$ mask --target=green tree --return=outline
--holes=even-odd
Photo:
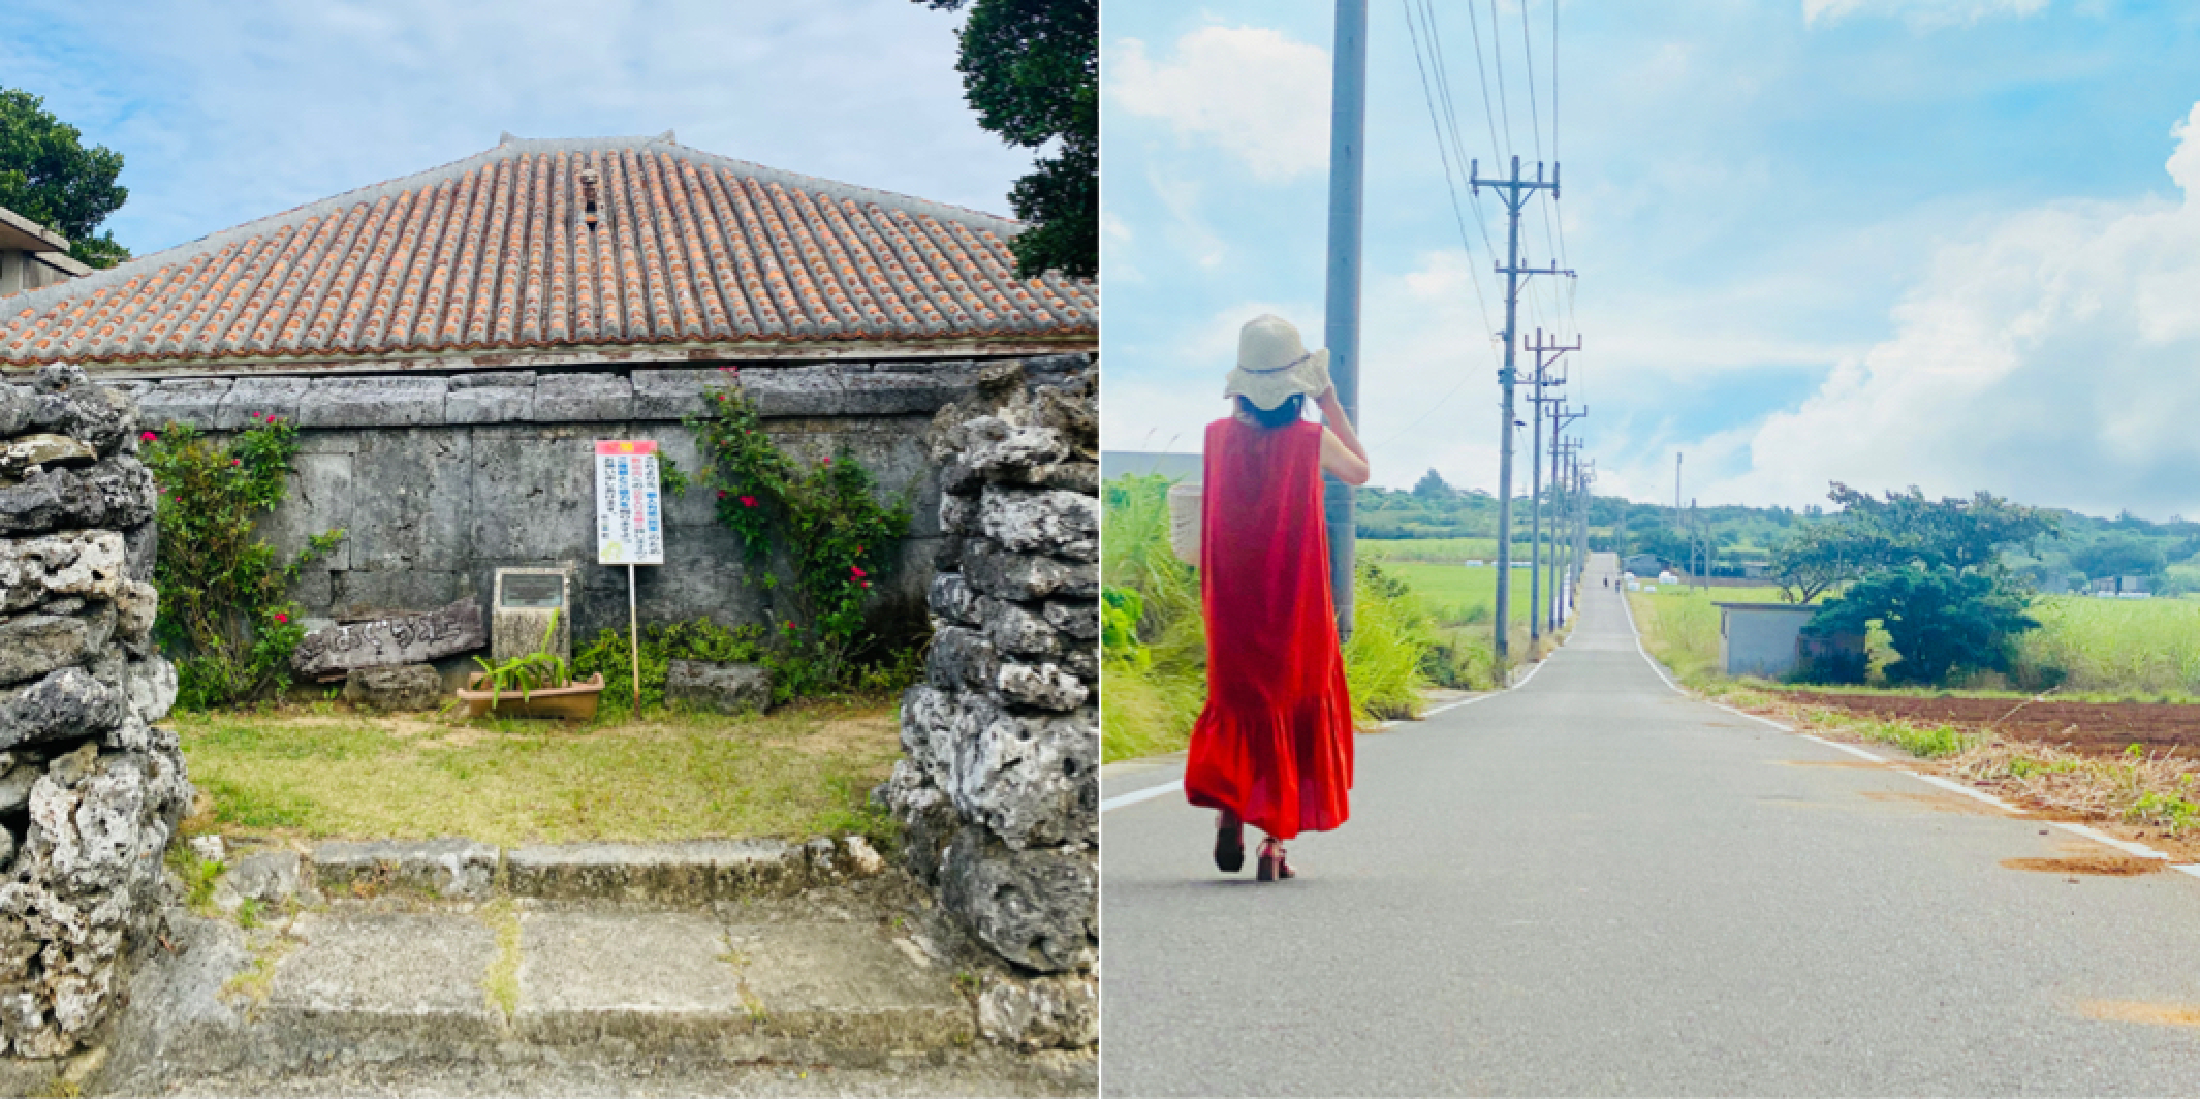
[[[1448,500],[1453,494],[1452,489],[1441,475],[1434,468],[1430,468],[1424,476],[1413,486],[1412,493],[1417,497],[1438,500]]]
[[[1899,567],[1877,569],[1860,577],[1841,597],[1824,604],[1804,629],[1810,635],[1866,634],[1872,621],[1879,621],[1899,659],[1885,667],[1886,676],[1894,683],[1942,684],[1956,667],[2001,671],[2008,670],[2015,636],[2040,625],[2025,613],[2029,599],[2003,576],[1948,566],[1913,563]]]
[[[1016,182],[1009,197],[1016,216],[1032,225],[1012,241],[1021,277],[1036,277],[1051,269],[1073,278],[1095,278],[1098,258],[1098,0],[914,0],[937,10],[956,11],[968,6],[969,16],[960,34],[959,72],[963,73],[966,95],[982,126],[1014,146],[1042,151],[1032,172]]]
[[[1773,550],[1771,572],[1791,597],[1806,601],[1864,573],[1914,564],[1965,571],[2005,572],[1999,556],[2004,548],[2025,547],[2060,533],[2059,519],[2049,510],[2014,504],[1981,491],[1970,499],[1928,500],[1916,487],[1875,497],[1834,481],[1827,497],[1843,509],[1831,519],[1803,526]]]
[[[101,146],[84,147],[81,132],[44,109],[41,98],[20,90],[0,88],[0,205],[48,226],[71,240],[70,255],[91,266],[104,269],[130,257],[128,251],[114,240],[111,232],[95,235],[98,226],[125,202],[128,190],[115,183],[123,166],[123,155]]]
[[[2155,576],[2163,573],[2167,564],[2167,554],[2157,542],[2126,534],[2111,533],[2070,554],[2070,565],[2091,578],[2126,575]]]

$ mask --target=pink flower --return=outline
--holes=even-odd
[[[148,442],[156,440],[157,436],[155,432],[149,430],[141,433],[141,441]]]
[[[821,465],[830,467],[832,461],[829,457],[822,460]]]
[[[723,490],[719,490],[716,496],[720,499],[724,499],[729,495],[727,491]]]
[[[867,581],[861,582],[860,587],[867,589],[871,587],[871,583]]]
[[[739,498],[744,507],[753,508],[757,506],[757,500],[753,496],[745,495]]]
[[[232,466],[241,466],[241,459],[232,459]]]
[[[286,624],[289,620],[286,614],[281,613],[276,613],[274,617],[277,622]]]
[[[851,572],[854,577],[858,578],[862,578],[868,575],[860,566],[851,565]]]

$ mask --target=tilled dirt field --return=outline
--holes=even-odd
[[[2200,705],[2138,702],[2105,703],[1999,698],[1948,697],[1942,698],[1784,691],[1773,693],[1790,704],[1807,707],[1825,707],[1882,720],[1899,719],[1923,723],[1943,723],[1976,728],[1987,726],[2007,738],[2042,742],[2085,754],[2115,755],[2138,743],[2151,751],[2177,749],[2184,756],[2200,758]]]

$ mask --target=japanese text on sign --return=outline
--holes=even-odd
[[[662,565],[664,560],[663,525],[656,441],[598,440],[596,444],[597,541],[599,565],[641,564]]]

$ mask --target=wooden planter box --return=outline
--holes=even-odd
[[[604,683],[600,671],[586,681],[576,682],[562,688],[538,689],[526,694],[515,690],[507,690],[494,695],[494,714],[499,717],[555,718],[587,721],[595,717]],[[469,717],[480,717],[491,713],[493,693],[484,685],[485,674],[477,672],[470,675],[467,688],[457,691],[458,697],[467,704]]]

